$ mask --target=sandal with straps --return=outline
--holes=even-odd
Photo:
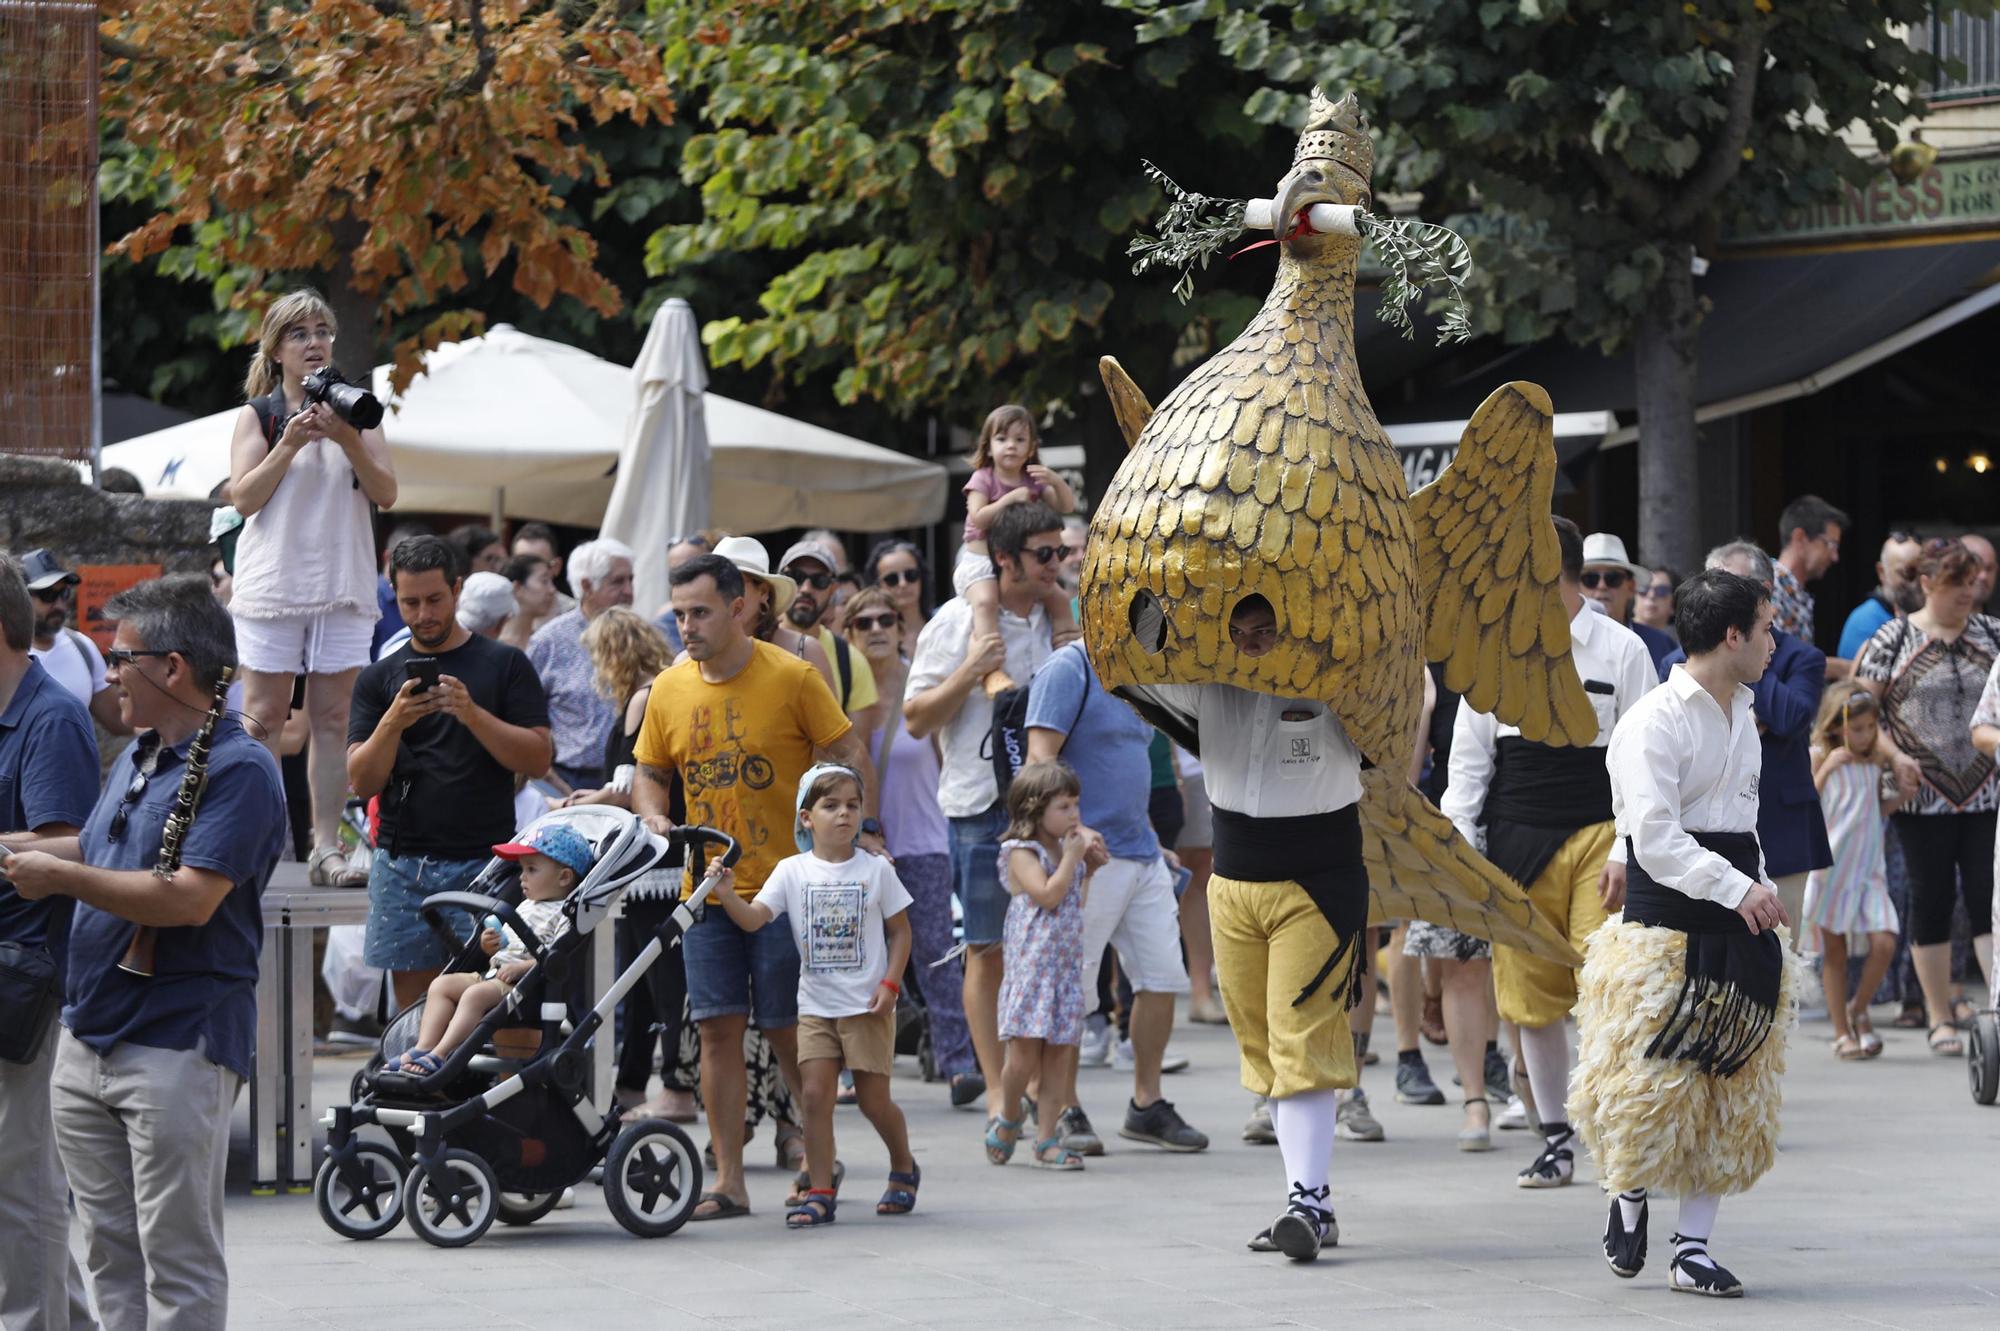
[[[1873,1027],[1872,1018],[1866,1006],[1849,1010],[1850,1026],[1862,1049],[1865,1058],[1875,1058],[1884,1052],[1884,1043]]]
[[[1062,1146],[1062,1139],[1058,1136],[1034,1143],[1034,1163],[1036,1168],[1060,1172],[1081,1172],[1085,1167],[1082,1156]]]
[[[988,1121],[984,1144],[987,1157],[992,1164],[1005,1165],[1010,1161],[1019,1142],[1022,1123],[996,1115]],[[1003,1131],[1012,1135],[1006,1136],[1000,1135]]]
[[[789,1229],[797,1230],[831,1224],[836,1221],[837,1199],[833,1191],[814,1189],[809,1192],[804,1202],[788,1211],[786,1223]]]
[[[1555,1139],[1545,1139],[1544,1148],[1530,1165],[1517,1174],[1517,1187],[1528,1189],[1543,1189],[1567,1186],[1574,1180],[1574,1149],[1575,1134],[1573,1130]]]
[[[1955,1027],[1949,1022],[1937,1024],[1930,1029],[1927,1039],[1928,1045],[1932,1053],[1941,1057],[1954,1058],[1963,1056],[1963,1042]]]
[[[1669,1286],[1672,1291],[1724,1298],[1741,1298],[1744,1293],[1744,1286],[1732,1273],[1713,1262],[1704,1245],[1677,1252],[1669,1268]],[[1685,1236],[1675,1234],[1672,1241],[1677,1245],[1692,1242]]]
[[[1841,1061],[1863,1061],[1871,1057],[1859,1039],[1852,1035],[1841,1035],[1834,1038],[1831,1043],[1831,1049],[1835,1057]]]
[[[889,1187],[878,1202],[876,1213],[880,1216],[901,1215],[910,1213],[914,1209],[921,1180],[921,1168],[913,1162],[911,1170],[907,1172],[891,1171],[888,1175]]]

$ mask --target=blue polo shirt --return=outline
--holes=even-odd
[[[1081,788],[1082,822],[1104,836],[1109,854],[1120,859],[1151,860],[1161,853],[1149,816],[1152,771],[1148,750],[1154,731],[1129,706],[1103,690],[1080,644],[1072,644],[1051,654],[1033,675],[1026,717],[1027,727],[1052,730],[1066,737],[1060,758],[1076,772]]]
[[[30,660],[27,671],[0,718],[0,832],[32,831],[52,823],[83,827],[98,794],[99,759],[90,718],[84,705],[50,676],[37,661]],[[30,903],[0,880],[0,939],[28,946],[44,946],[54,955],[59,978],[64,968],[73,899],[57,896]]]
[[[1838,643],[1837,654],[1841,659],[1854,660],[1860,655],[1861,650],[1879,629],[1894,618],[1893,609],[1877,594],[1872,594],[1850,612],[1846,620]]]
[[[279,767],[265,746],[248,736],[233,716],[223,718],[211,746],[207,785],[183,844],[182,865],[221,873],[234,884],[205,925],[158,930],[154,976],[136,977],[117,969],[135,933],[133,924],[81,902],[74,912],[63,1024],[101,1056],[124,1042],[168,1050],[202,1049],[208,1059],[246,1078],[251,1074],[262,928],[261,897],[287,837],[286,810]],[[188,741],[160,750],[155,769],[136,798],[127,801],[145,751],[158,745],[152,731],[130,745],[115,763],[80,839],[85,863],[102,869],[150,871],[158,857],[163,829],[181,784]],[[111,834],[121,806],[128,808],[119,836]]]

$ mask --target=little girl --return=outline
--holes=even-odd
[[[1890,783],[1888,760],[1879,742],[1879,709],[1873,695],[1849,680],[1827,687],[1812,736],[1814,771],[1833,852],[1832,868],[1812,871],[1805,892],[1802,923],[1816,927],[1820,941],[1822,982],[1834,1030],[1833,1053],[1842,1060],[1873,1058],[1883,1050],[1868,1014],[1868,1000],[1882,981],[1893,955],[1899,922],[1886,887],[1883,817],[1903,801]],[[1851,1007],[1847,986],[1848,936],[1866,934],[1867,955]]]
[[[912,900],[888,861],[854,846],[862,823],[863,793],[859,774],[839,764],[819,764],[803,773],[797,791],[795,839],[802,853],[781,861],[752,900],[744,900],[724,883],[714,899],[742,931],[755,933],[781,915],[788,918],[799,954],[797,1057],[802,1088],[808,1181],[803,1200],[788,1211],[787,1225],[794,1229],[818,1227],[835,1221],[839,1175],[835,1158],[834,1111],[843,1067],[852,1074],[858,1105],[889,1151],[888,1187],[875,1208],[878,1216],[902,1215],[914,1210],[921,1175],[910,1148],[905,1117],[890,1095],[900,978],[908,961],[912,935],[907,912]]]
[[[990,557],[987,531],[1008,505],[1040,500],[1061,514],[1075,511],[1075,494],[1059,475],[1036,461],[1040,440],[1031,414],[1021,405],[1007,404],[993,410],[983,423],[972,461],[974,472],[964,487],[968,513],[953,577],[954,591],[968,602],[973,614],[973,636],[999,632],[999,597],[996,571]],[[1077,626],[1066,594],[1057,587],[1043,601],[1056,647],[1077,636]],[[990,697],[1016,684],[1002,668],[988,674],[983,686]]]
[[[481,945],[493,962],[485,973],[457,972],[437,976],[429,986],[417,1044],[402,1056],[399,1069],[425,1076],[441,1068],[445,1059],[509,993],[535,963],[521,940],[488,926],[481,934]],[[535,829],[520,842],[493,846],[494,854],[520,862],[522,899],[515,911],[544,946],[567,930],[570,922],[562,912],[562,901],[594,864],[589,842],[571,828],[553,824]]]
[[[1007,794],[1010,823],[1000,851],[999,872],[1012,898],[1005,921],[1003,978],[998,1003],[1000,1037],[1008,1042],[1002,1081],[1002,1103],[1010,1111],[989,1122],[984,1148],[994,1165],[1010,1161],[1021,1132],[1020,1099],[1037,1075],[1043,1088],[1060,1086],[1064,1073],[1061,1046],[1078,1044],[1083,1023],[1082,920],[1088,873],[1109,859],[1101,836],[1080,824],[1078,778],[1060,762],[1046,761],[1027,765],[1014,777]],[[1045,1093],[1039,1101],[1035,1161],[1038,1167],[1064,1171],[1082,1170],[1082,1157],[1061,1145],[1058,1096]]]

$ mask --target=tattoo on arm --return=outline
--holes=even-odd
[[[637,770],[639,775],[645,778],[650,782],[663,788],[669,786],[673,773],[672,769],[662,768],[644,764],[639,764]]]

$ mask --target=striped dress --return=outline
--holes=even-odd
[[[1810,873],[1803,906],[1804,923],[1829,932],[1853,936],[1875,931],[1897,932],[1900,924],[1888,893],[1884,845],[1884,819],[1880,804],[1883,769],[1874,763],[1850,762],[1832,771],[1819,795],[1833,852],[1833,866]]]

